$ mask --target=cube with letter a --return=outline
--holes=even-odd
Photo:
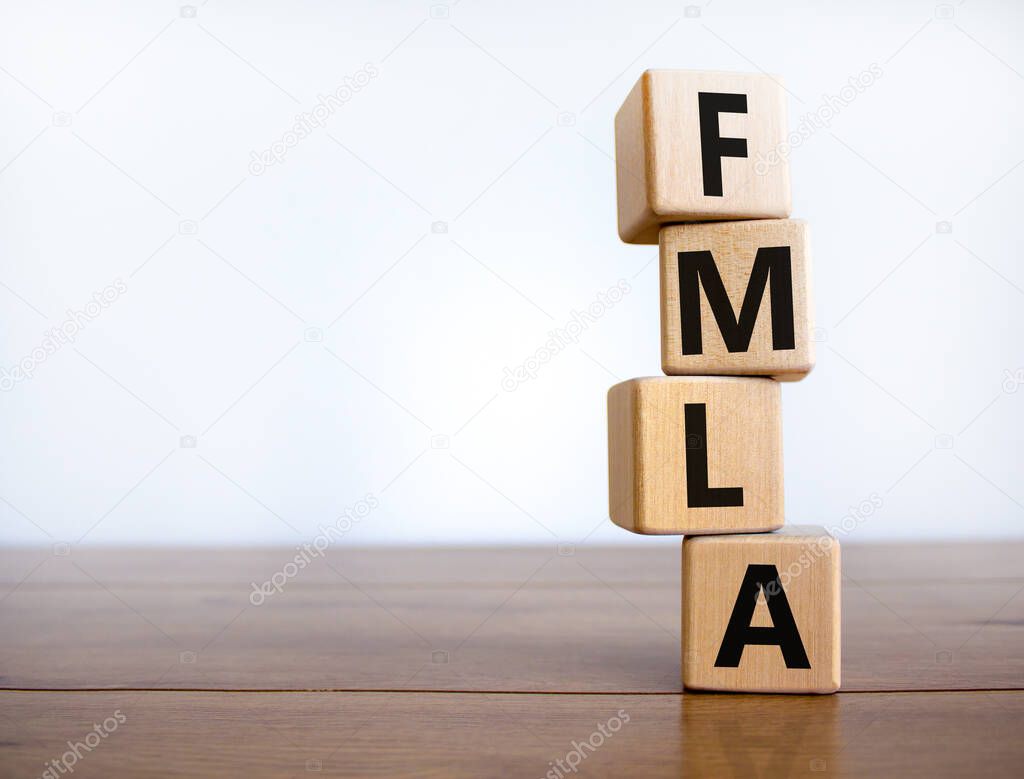
[[[617,191],[619,236],[627,243],[657,243],[659,226],[673,223],[789,217],[791,204],[787,148],[786,95],[780,79],[771,75],[673,70],[645,70],[619,110],[615,122]]]
[[[682,676],[687,689],[750,692],[834,693],[840,686],[840,551],[838,542],[822,527],[788,526],[773,533],[706,536],[684,539],[682,546]]]

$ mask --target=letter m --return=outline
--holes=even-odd
[[[678,252],[678,270],[682,353],[688,355],[703,354],[700,286],[702,285],[726,347],[730,353],[747,351],[765,292],[770,280],[770,307],[773,350],[795,350],[795,341],[791,253],[789,246],[758,248],[738,318],[734,312],[712,252],[706,250]]]

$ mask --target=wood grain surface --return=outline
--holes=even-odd
[[[399,550],[331,549],[255,606],[251,601],[252,583],[268,582],[296,553],[288,549],[229,550],[195,549],[140,550],[76,549],[71,556],[56,556],[49,550],[5,550],[0,555],[3,578],[0,606],[0,687],[57,689],[122,688],[430,690],[566,692],[680,692],[680,542],[640,540],[621,547]],[[843,544],[843,691],[1017,689],[1024,680],[1024,543],[989,544],[860,546]]]
[[[74,776],[296,776],[319,772],[335,776],[542,776],[621,710],[631,719],[579,765],[579,775],[693,776],[854,775],[891,776],[1019,775],[1024,688],[1024,543],[844,546],[843,688],[835,697],[680,694],[680,543],[642,539],[616,547],[540,547],[489,549],[331,549],[254,606],[251,585],[269,580],[297,553],[291,549],[94,549],[0,549],[0,709],[0,776],[35,776],[118,710],[126,720],[75,765]]]
[[[126,721],[75,763],[73,777],[300,777],[304,776],[471,777],[544,777],[560,760],[576,762],[578,777],[874,777],[1019,777],[1024,748],[1020,733],[1024,712],[1024,692],[902,693],[817,697],[692,694],[680,696],[608,695],[520,695],[472,693],[234,693],[146,691],[74,693],[0,692],[0,775],[35,777],[106,718],[119,711]],[[593,736],[610,723],[617,730],[608,738]],[[584,741],[599,747],[582,747],[583,760],[569,756]]]

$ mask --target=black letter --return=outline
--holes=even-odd
[[[706,403],[685,403],[684,408],[685,462],[687,493],[687,507],[692,508],[743,506],[743,487],[726,487],[709,488],[706,417]]]
[[[748,157],[746,140],[741,138],[720,138],[718,113],[747,113],[747,100],[745,94],[718,93],[698,92],[698,100],[704,194],[706,196],[723,196],[721,157],[744,158]]]
[[[786,596],[781,584],[776,566],[750,564],[747,568],[714,667],[739,667],[745,645],[776,645],[780,647],[787,668],[810,669],[810,665]],[[750,625],[754,612],[759,591],[763,591],[766,603],[773,621],[773,627],[754,627]]]
[[[726,346],[729,352],[747,352],[762,300],[770,278],[772,339],[774,351],[795,349],[795,338],[791,257],[790,246],[758,248],[738,319],[735,315],[711,251],[678,252],[679,295],[682,354],[702,354],[701,306],[699,289],[702,282],[711,308]]]

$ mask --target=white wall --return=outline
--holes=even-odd
[[[615,231],[612,114],[645,67],[771,71],[787,78],[792,127],[874,62],[883,76],[792,154],[795,213],[813,228],[819,365],[806,381],[784,387],[787,521],[836,525],[863,500],[882,504],[850,534],[854,538],[1024,536],[1021,432],[1024,419],[1024,276],[1019,219],[1024,190],[1023,7],[1010,2],[850,2],[839,4],[713,0],[695,12],[672,2],[461,2],[433,7],[428,3],[246,3],[212,0],[189,19],[172,3],[17,3],[6,8],[0,35],[0,312],[0,366],[8,370],[102,289],[114,299],[94,319],[0,395],[0,540],[10,543],[299,543],[371,493],[378,505],[348,531],[351,543],[631,540],[606,515],[605,391],[616,379],[659,373],[656,248],[622,245]],[[501,378],[619,279],[632,291],[526,384],[506,392]],[[326,122],[256,176],[250,153],[271,147],[323,95],[357,77],[368,82]]]

